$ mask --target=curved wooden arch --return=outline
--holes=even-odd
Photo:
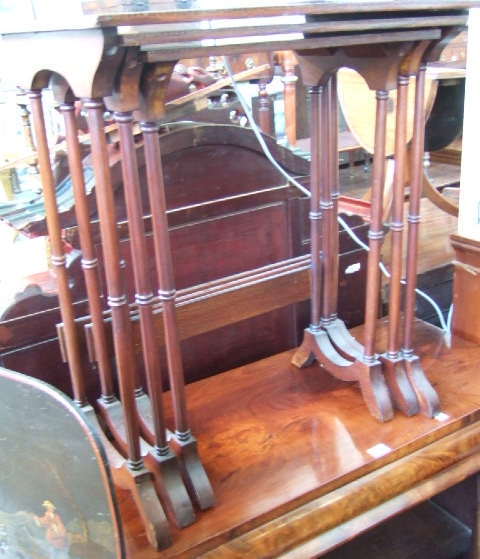
[[[428,176],[424,171],[422,182],[422,191],[423,195],[427,198],[434,204],[442,210],[449,214],[453,216],[458,217],[459,208],[457,204],[450,200],[445,196],[433,185]]]

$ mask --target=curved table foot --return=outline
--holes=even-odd
[[[124,463],[123,467],[118,471],[116,478],[120,485],[131,492],[142,521],[148,541],[157,551],[165,549],[172,545],[173,542],[167,518],[158,498],[154,487],[152,475],[147,469],[143,467],[138,470],[133,470]]]
[[[340,355],[345,358],[353,361],[358,360],[362,360],[364,351],[363,345],[358,342],[350,333],[342,320],[336,318],[336,319],[324,327],[333,345]]]
[[[383,369],[384,377],[393,400],[394,405],[407,416],[411,416],[417,414],[420,410],[419,402],[411,384],[405,369],[404,362],[402,358],[393,359],[384,354],[379,356]]]
[[[179,528],[183,528],[192,524],[195,520],[195,514],[193,506],[180,473],[180,469],[176,455],[168,448],[165,453],[154,447],[144,457],[144,461],[147,468],[153,475],[157,492],[167,515]]]
[[[372,416],[383,422],[393,418],[393,408],[389,393],[383,374],[380,362],[376,361],[369,363],[360,360],[350,361],[341,356],[333,346],[325,330],[315,331],[309,328],[304,331],[304,340],[292,359],[293,364],[303,363],[303,365],[311,364],[315,358],[328,372],[338,379],[346,381],[355,381],[359,382],[364,400]]]
[[[191,524],[195,521],[195,515],[192,504],[181,476],[177,456],[168,448],[164,457],[159,456],[153,443],[151,432],[148,441],[140,440],[141,454],[145,465],[156,489],[157,498],[174,523],[181,528]],[[122,405],[118,399],[110,403],[99,402],[103,418],[114,437],[114,443],[117,450],[124,458],[128,453]],[[136,400],[142,411],[140,418],[141,431],[143,435],[145,428],[145,423],[148,419],[150,402],[146,395]],[[130,490],[130,486],[125,487]]]
[[[432,183],[427,173],[424,172],[422,180],[422,194],[428,199],[436,206],[450,215],[458,217],[459,209],[458,204],[456,204],[444,196],[437,189]]]
[[[144,466],[135,471],[128,467],[127,461],[107,438],[99,424],[95,413],[93,409],[88,415],[98,428],[98,434],[105,447],[114,482],[124,489],[131,492],[143,523],[148,541],[157,550],[162,550],[172,545],[172,537],[166,515],[157,495],[152,474]],[[104,415],[108,409],[113,414],[113,422],[110,420],[110,426],[120,424],[121,410],[121,403],[117,400],[109,405],[102,403]]]
[[[171,435],[171,442],[174,450],[178,455],[180,468],[181,468],[185,485],[189,493],[191,498],[201,510],[205,510],[214,506],[216,502],[213,490],[202,463],[199,456],[196,439],[190,434],[183,436],[176,433]]]
[[[169,447],[161,449],[157,446],[154,434],[153,419],[150,400],[147,394],[141,393],[136,396],[136,404],[139,418],[141,434],[147,444],[142,446],[149,449],[142,453],[147,467],[154,477],[157,492],[168,515],[177,526],[183,528],[195,522],[195,514],[192,503],[181,475],[178,458]]]
[[[107,430],[109,431],[113,438],[113,444],[115,448],[122,456],[126,457],[128,454],[128,448],[126,440],[126,431],[124,419],[123,408],[121,401],[116,398],[107,403],[101,399],[97,401],[99,411]]]
[[[427,378],[421,366],[419,358],[415,356],[404,358],[404,364],[406,373],[418,399],[421,413],[428,417],[433,417],[441,411],[439,398],[435,390]]]

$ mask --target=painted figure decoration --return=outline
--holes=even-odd
[[[28,557],[32,559],[116,559],[124,556],[123,542],[110,472],[102,446],[85,414],[78,410],[68,398],[47,384],[32,378],[0,368],[0,406],[2,413],[0,424],[0,559],[18,559]]]

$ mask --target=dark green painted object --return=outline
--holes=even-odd
[[[0,367],[0,557],[43,559],[57,558],[94,559],[115,559],[124,557],[124,545],[110,471],[102,444],[88,418],[69,398],[48,384]]]

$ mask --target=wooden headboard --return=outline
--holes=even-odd
[[[169,224],[186,383],[298,346],[303,329],[309,324],[309,202],[307,197],[290,183],[268,160],[251,130],[235,126],[188,123],[177,123],[164,131],[159,137],[165,182]],[[365,255],[345,233],[340,233],[339,314],[350,328],[363,323]],[[125,289],[135,325],[137,320],[129,232],[124,202],[118,147],[111,143],[111,173],[115,191],[119,241],[125,265]],[[77,312],[78,335],[85,347],[85,367],[90,400],[94,402],[99,394],[93,364],[95,357],[90,337],[91,325],[84,304]],[[273,156],[289,174],[308,186],[309,161],[278,145],[272,137],[264,136],[265,140]],[[51,320],[43,332],[49,340],[49,346],[36,355],[38,373],[28,369],[28,374],[41,375],[41,360],[49,357],[49,379],[66,377],[56,333]],[[20,341],[15,350],[0,354],[4,366],[23,371],[36,347],[35,340],[28,339],[28,350]],[[92,211],[92,231],[99,261],[103,287],[103,253],[96,214],[93,186],[89,194]],[[345,216],[365,241],[367,226],[358,215]],[[142,144],[139,136],[137,156],[142,191],[146,186]],[[75,249],[79,248],[78,230],[74,225],[65,229],[65,240]],[[144,203],[144,220],[149,251],[153,251],[149,207]],[[157,340],[163,346],[161,307],[159,303]],[[38,309],[35,319],[38,325],[52,310]],[[151,278],[154,289],[158,288],[152,255]],[[29,319],[24,317],[22,328],[27,332]],[[108,310],[105,302],[105,320],[109,325]],[[58,306],[55,299],[53,306],[58,316]],[[83,163],[88,169],[88,156]],[[139,337],[136,344],[140,352]]]

